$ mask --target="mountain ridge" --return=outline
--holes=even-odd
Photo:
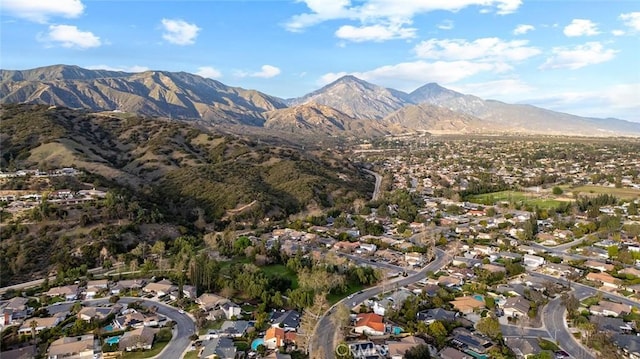
[[[346,75],[314,91],[296,98],[284,99],[254,90],[230,86],[216,80],[188,73],[151,70],[136,73],[106,70],[91,70],[69,65],[53,65],[27,70],[0,70],[0,103],[35,103],[87,109],[94,111],[121,111],[185,121],[197,120],[201,124],[213,126],[239,125],[273,129],[286,132],[331,135],[342,133],[361,136],[377,136],[410,129],[424,131],[460,133],[503,133],[599,136],[624,135],[640,135],[640,124],[623,120],[589,118],[554,111],[530,105],[511,104],[460,93],[430,82],[409,93],[376,85],[351,75]],[[427,108],[428,104],[442,109]],[[331,107],[335,112],[318,106]]]

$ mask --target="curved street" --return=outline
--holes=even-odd
[[[381,175],[377,173],[370,170],[364,169],[364,171],[374,176],[375,178],[375,184],[374,191],[372,195],[372,200],[374,201],[378,199],[379,197],[381,187],[382,177]]]
[[[122,297],[117,303],[126,304],[139,301],[146,307],[157,306],[157,312],[167,317],[176,323],[173,337],[160,354],[155,357],[170,358],[181,358],[184,353],[191,343],[190,336],[196,332],[195,323],[186,313],[181,313],[178,309],[157,301],[153,301],[135,297]],[[100,298],[91,300],[83,301],[83,305],[92,304],[104,304],[109,303],[109,298]]]
[[[389,288],[390,285],[401,287],[417,282],[425,278],[428,271],[436,272],[450,262],[451,258],[449,254],[436,247],[434,260],[417,273],[406,277],[401,277],[389,282],[385,282],[356,294],[351,297],[344,298],[335,304],[321,317],[316,326],[312,344],[309,349],[309,357],[314,358],[312,355],[312,349],[320,346],[324,348],[325,358],[331,359],[335,358],[334,348],[336,348],[335,337],[339,330],[333,320],[331,320],[331,314],[336,306],[343,303],[350,308],[368,299],[381,293],[384,288]]]

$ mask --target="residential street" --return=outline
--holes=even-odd
[[[334,343],[334,335],[338,330],[332,321],[329,315],[334,307],[342,303],[346,304],[350,308],[382,292],[383,284],[363,291],[355,295],[351,298],[345,298],[331,307],[319,321],[315,331],[314,340],[309,352],[311,354],[314,349],[322,346],[325,353],[325,358],[333,359],[335,356],[334,349],[337,343]],[[406,277],[401,277],[384,284],[387,288],[392,284],[399,287],[408,285],[419,281],[425,278],[428,271],[436,272],[450,262],[451,258],[449,254],[440,249],[436,249],[434,260],[417,273]]]

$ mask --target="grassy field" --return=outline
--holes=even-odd
[[[197,353],[198,355],[198,351],[197,350],[187,351],[183,358],[186,359],[196,359],[198,358]]]
[[[597,194],[608,194],[613,195],[619,198],[630,199],[640,198],[640,190],[631,188],[621,188],[609,187],[590,185],[586,185],[573,188],[566,189],[566,191],[570,191],[574,193],[579,193],[580,195]]]
[[[545,209],[548,209],[557,207],[566,202],[553,198],[544,198],[535,193],[530,193],[519,191],[499,191],[501,192],[496,192],[470,196],[467,200],[471,202],[488,205],[492,205],[501,202],[505,201],[510,203],[535,206]]]
[[[347,287],[347,290],[343,293],[331,293],[327,295],[327,299],[330,305],[332,305],[336,303],[346,296],[364,289],[365,288],[361,284],[349,283]]]
[[[288,269],[285,265],[279,264],[275,264],[266,266],[260,268],[268,276],[272,276],[279,275],[288,279],[291,280],[291,289],[296,289],[298,286],[298,282],[296,274],[292,271]]]

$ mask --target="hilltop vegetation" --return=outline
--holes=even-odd
[[[25,190],[40,193],[61,189],[88,189],[95,187],[107,191],[107,198],[94,203],[65,207],[54,205],[41,206],[3,221],[1,257],[12,263],[3,263],[2,284],[12,282],[19,276],[24,277],[58,264],[64,269],[85,264],[91,266],[100,264],[98,252],[104,247],[111,255],[123,252],[141,241],[156,241],[158,236],[176,236],[180,234],[223,230],[231,224],[232,228],[274,223],[296,213],[330,207],[349,209],[355,200],[369,197],[373,184],[355,165],[337,155],[323,150],[303,151],[288,145],[276,145],[200,129],[189,124],[117,113],[94,113],[37,105],[7,105],[2,107],[1,128],[2,155],[0,165],[3,170],[30,169],[49,170],[69,166],[82,171],[82,176],[45,181],[34,177],[3,179],[2,190]],[[38,257],[38,262],[17,258],[27,255]],[[69,253],[84,251],[88,254],[70,258]],[[49,256],[46,248],[53,249],[62,256]],[[258,223],[267,218],[268,223]]]

